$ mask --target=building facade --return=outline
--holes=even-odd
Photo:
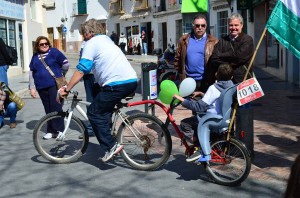
[[[33,46],[34,42],[38,36],[43,35],[47,35],[45,21],[44,10],[43,6],[45,1],[38,1],[30,0],[26,1],[22,0],[0,0],[0,36],[8,46],[9,45],[13,47],[17,50],[18,56],[18,62],[9,67],[8,73],[8,77],[18,75],[25,71],[29,71],[29,66],[30,62],[33,52]]]

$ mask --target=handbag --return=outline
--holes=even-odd
[[[64,86],[67,85],[67,82],[64,76],[60,77],[57,78],[53,72],[50,68],[45,62],[42,56],[40,55],[39,55],[41,59],[41,61],[46,68],[54,79],[55,79],[57,89],[59,89]]]
[[[23,99],[15,93],[7,86],[6,85],[7,89],[7,90],[9,94],[9,100],[15,103],[16,103],[18,111],[22,109],[25,105],[25,103]]]

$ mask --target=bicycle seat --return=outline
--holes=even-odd
[[[210,129],[214,129],[214,131],[222,132],[227,129],[228,129],[231,117],[231,109],[233,101],[233,97],[236,92],[237,85],[233,86],[228,88],[223,91],[222,92],[219,99],[221,108],[221,114],[207,113],[203,116],[200,117],[198,114],[197,117],[199,122],[198,127],[198,131],[203,125],[203,127],[207,127],[207,125]]]
[[[123,99],[125,99],[127,101],[133,99],[134,95],[135,97],[135,92],[132,93]]]
[[[234,93],[235,95],[236,93],[236,89],[237,85],[228,88],[223,91],[222,92],[219,99],[221,110],[221,114],[208,113],[201,117],[198,114],[197,117],[199,122],[197,127],[199,140],[204,154],[207,155],[211,153],[209,139],[210,141],[210,132],[218,132],[220,133],[228,129],[231,117],[231,113]]]

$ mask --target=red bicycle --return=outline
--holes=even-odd
[[[122,123],[117,133],[117,139],[120,144],[124,145],[124,149],[121,151],[121,155],[126,162],[135,169],[149,171],[157,169],[167,162],[170,156],[172,148],[172,142],[170,133],[168,129],[169,122],[173,126],[183,145],[185,146],[186,150],[185,155],[190,156],[194,151],[194,146],[187,142],[185,136],[179,129],[172,115],[173,111],[179,104],[175,104],[173,100],[168,108],[160,102],[153,100],[146,100],[142,101],[126,103],[125,106],[130,107],[140,105],[155,105],[159,107],[165,112],[167,117],[165,122],[163,122],[156,117],[152,115],[144,113],[140,113],[128,116],[127,119],[129,125]],[[222,185],[233,186],[238,185],[244,181],[249,175],[251,167],[251,162],[250,155],[243,143],[234,138],[233,133],[230,133],[232,126],[232,121],[227,123],[227,128],[222,128],[211,132],[211,156],[212,158],[208,163],[202,163],[210,177],[217,183]]]

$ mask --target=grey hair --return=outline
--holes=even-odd
[[[207,20],[206,15],[202,14],[198,14],[194,16],[193,24],[195,20],[198,19],[204,19],[206,21]]]
[[[92,33],[93,36],[97,34],[104,34],[106,33],[104,28],[102,24],[98,20],[94,19],[89,19],[88,21],[84,22],[81,26],[81,32],[82,34],[87,33]]]
[[[232,21],[234,19],[238,19],[241,23],[243,26],[243,17],[238,13],[234,13],[228,18],[228,22]]]

